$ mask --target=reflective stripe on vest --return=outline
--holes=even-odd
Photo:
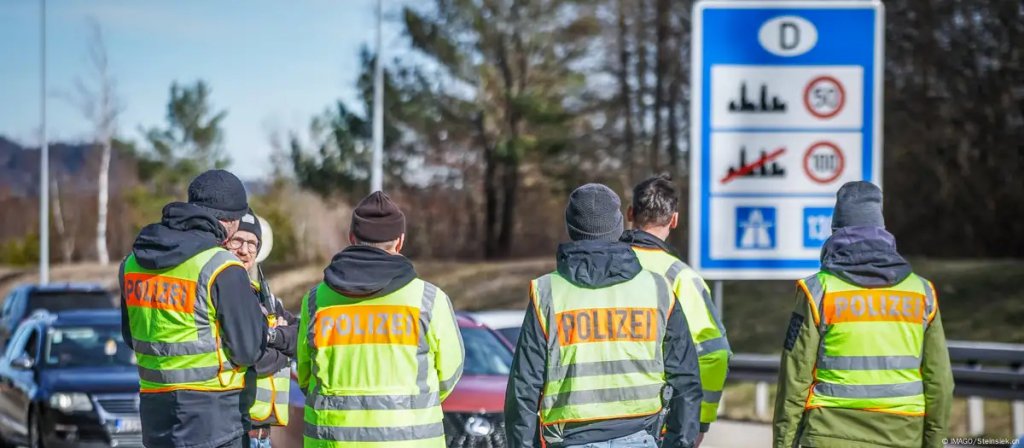
[[[544,438],[551,443],[561,442],[564,423],[644,416],[656,413],[662,408],[661,393],[665,385],[662,343],[673,297],[664,278],[649,271],[644,272],[627,282],[599,289],[588,289],[576,287],[554,272],[534,280],[532,297],[547,338],[548,360],[540,412]]]
[[[250,410],[250,415],[256,425],[262,425],[286,426],[288,421],[291,374],[291,368],[287,366],[274,374],[258,378],[256,382],[257,387],[255,401]]]
[[[362,447],[445,447],[439,392],[444,385],[436,376],[428,333],[438,289],[432,284],[417,279],[389,295],[368,299],[348,298],[320,283],[307,295],[307,340],[311,363],[311,374],[304,421],[304,445],[318,447],[340,447],[355,443]]]
[[[221,391],[242,388],[244,383],[243,369],[233,367],[220,343],[217,325],[210,322],[216,314],[209,291],[217,275],[228,266],[243,266],[232,254],[220,248],[211,248],[174,267],[158,270],[142,268],[131,254],[122,264],[120,277],[140,379],[140,389],[142,393],[181,389]]]
[[[924,333],[937,308],[931,284],[924,279],[913,274],[897,285],[883,288],[863,288],[846,282],[826,272],[821,272],[798,282],[808,298],[821,338],[815,372],[815,382],[806,405],[808,409],[819,407],[836,407],[915,415],[924,415],[924,397],[920,370]]]

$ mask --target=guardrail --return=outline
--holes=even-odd
[[[947,341],[955,384],[954,394],[967,397],[968,407],[968,431],[971,436],[984,434],[984,398],[1012,401],[1012,418],[1014,435],[1024,434],[1024,344],[958,341]],[[748,354],[734,354],[730,362],[730,379],[757,383],[755,398],[755,411],[758,416],[767,417],[769,408],[768,399],[769,392],[768,384],[777,382],[780,357],[776,355]]]

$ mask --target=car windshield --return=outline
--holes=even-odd
[[[105,292],[38,292],[31,295],[28,305],[26,316],[39,309],[44,309],[52,312],[56,312],[74,309],[108,309],[118,307],[118,301],[111,295]]]
[[[522,327],[510,327],[508,328],[504,328],[497,330],[504,338],[514,346],[517,344],[518,338]]]
[[[460,328],[465,346],[465,357],[464,374],[471,375],[508,375],[511,369],[512,353],[504,343],[492,332],[483,328]]]
[[[135,364],[134,354],[123,341],[120,328],[112,325],[92,326],[54,327],[49,330],[44,355],[45,362],[47,366],[58,368],[69,367],[94,367],[114,365],[130,366]]]

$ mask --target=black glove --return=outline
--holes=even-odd
[[[296,355],[297,337],[298,325],[290,325],[288,326],[279,326],[270,330],[276,333],[268,343],[268,347],[275,349],[289,357],[294,358]]]

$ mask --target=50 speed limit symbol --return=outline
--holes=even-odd
[[[833,117],[841,111],[845,103],[845,91],[842,85],[836,78],[829,76],[820,76],[811,80],[804,89],[804,103],[809,113],[818,118],[823,119],[828,119]]]

